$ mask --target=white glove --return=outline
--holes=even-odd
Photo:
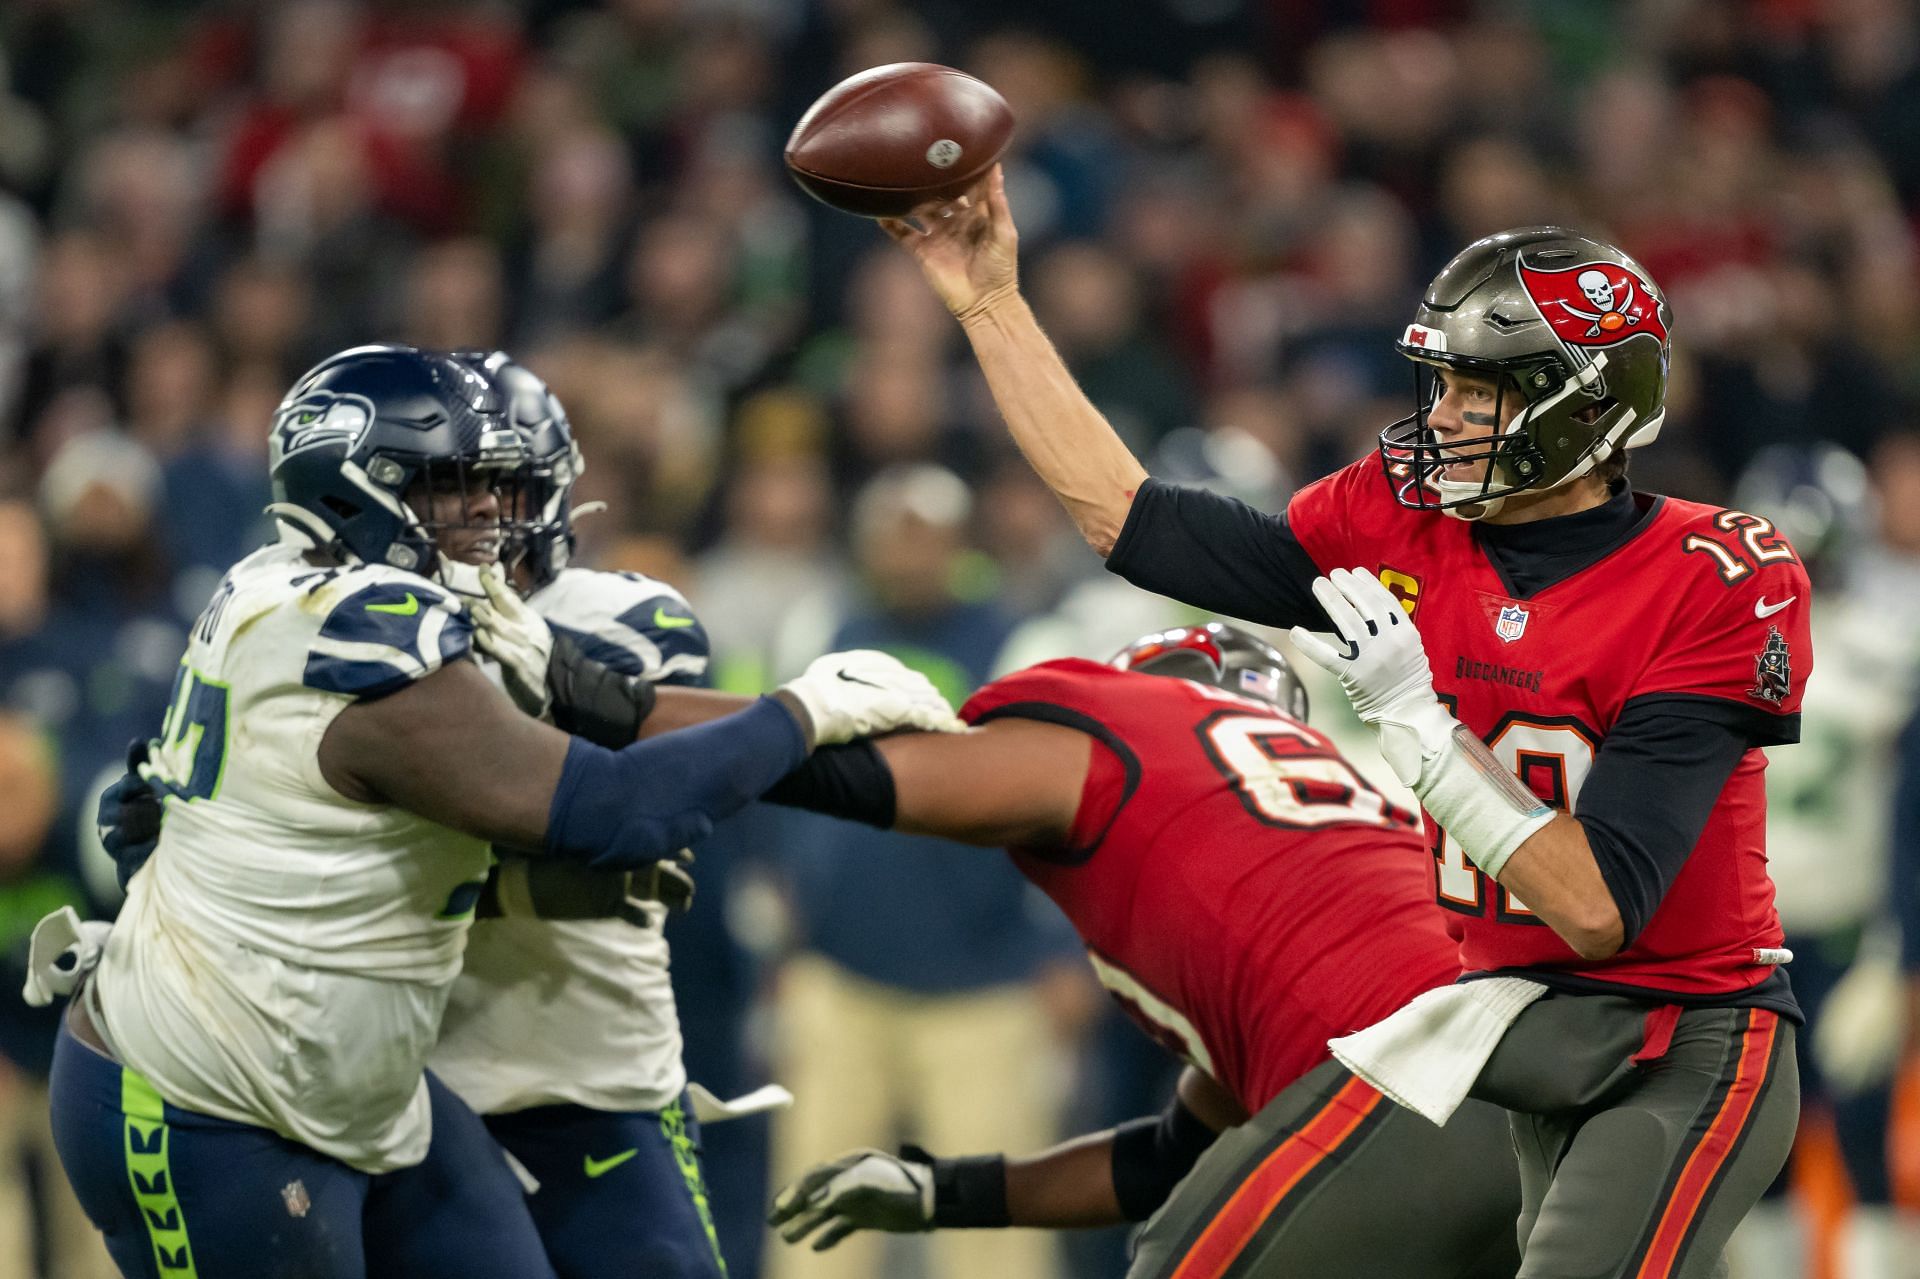
[[[855,1151],[810,1169],[776,1196],[768,1221],[788,1244],[798,1243],[823,1224],[827,1227],[812,1243],[813,1251],[826,1251],[858,1229],[916,1233],[932,1229],[936,1200],[931,1167],[872,1149]]]
[[[875,650],[854,650],[826,655],[813,661],[799,677],[780,686],[803,704],[812,722],[815,746],[832,745],[899,729],[958,732],[966,728],[930,681],[889,655]]]
[[[1435,696],[1429,662],[1418,632],[1398,600],[1376,577],[1361,570],[1337,569],[1313,582],[1312,589],[1345,645],[1339,649],[1306,628],[1294,627],[1289,635],[1300,654],[1338,679],[1359,718],[1377,731],[1383,756],[1403,782],[1415,787],[1423,758],[1444,748],[1457,723]]]
[[[1341,649],[1299,626],[1290,635],[1299,654],[1337,677],[1361,720],[1375,729],[1383,759],[1478,867],[1497,880],[1512,852],[1553,818],[1553,811],[1524,787],[1436,698],[1429,662],[1419,634],[1397,599],[1376,577],[1362,570],[1337,569],[1311,586],[1344,643]]]
[[[1897,948],[1865,948],[1834,987],[1813,1026],[1813,1052],[1823,1075],[1834,1091],[1843,1095],[1857,1094],[1893,1078],[1905,1038],[1907,1014],[1905,982],[1898,960]]]
[[[546,621],[526,603],[508,583],[499,564],[482,567],[479,576],[485,597],[471,603],[477,646],[500,665],[508,693],[520,709],[537,718],[544,716],[549,708],[547,673],[553,639]]]

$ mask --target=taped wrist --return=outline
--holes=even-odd
[[[478,918],[534,918],[548,920],[578,920],[623,917],[629,894],[629,871],[597,870],[577,863],[510,855],[493,867],[475,910]]]
[[[749,803],[806,759],[807,745],[794,716],[777,701],[763,697],[750,707],[716,720],[609,751],[577,737],[571,741],[549,809],[544,844],[546,852],[601,868],[634,869],[673,855],[710,832],[714,822]]]
[[[547,670],[547,684],[554,724],[563,731],[610,749],[620,749],[633,742],[656,700],[654,684],[641,677],[624,674],[587,656],[577,641],[556,628]]]
[[[1011,1224],[1007,1208],[1005,1158],[998,1154],[947,1159],[937,1158],[918,1146],[904,1145],[899,1152],[903,1159],[924,1164],[932,1170],[934,1189],[934,1210],[933,1225],[937,1228],[1002,1228]]]
[[[1385,721],[1378,726],[1384,759],[1421,800],[1424,807],[1477,867],[1496,880],[1513,851],[1553,818],[1554,812],[1495,758],[1485,744],[1435,702],[1403,721]]]
[[[1127,1221],[1143,1221],[1155,1212],[1218,1136],[1176,1096],[1162,1113],[1116,1126],[1113,1139],[1111,1171],[1116,1200]]]
[[[883,829],[893,828],[897,807],[895,782],[889,764],[870,740],[862,739],[851,743],[816,749],[801,767],[783,778],[762,797],[769,802],[848,819]]]

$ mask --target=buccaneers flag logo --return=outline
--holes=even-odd
[[[1668,334],[1660,313],[1661,301],[1648,281],[1631,268],[1600,260],[1556,270],[1542,270],[1520,264],[1519,271],[1524,287],[1554,332],[1562,341],[1572,346],[1605,347],[1644,333],[1651,334],[1664,344]]]

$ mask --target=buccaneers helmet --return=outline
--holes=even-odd
[[[1381,432],[1379,453],[1400,504],[1477,520],[1491,515],[1512,494],[1558,487],[1581,477],[1619,450],[1652,442],[1662,425],[1668,373],[1670,311],[1664,296],[1641,265],[1611,245],[1556,226],[1504,231],[1469,245],[1436,276],[1395,348],[1416,363],[1415,411]],[[1427,422],[1438,388],[1433,371],[1443,369],[1491,379],[1498,385],[1494,423],[1502,421],[1508,397],[1517,397],[1519,408],[1505,430],[1441,440]],[[1470,463],[1476,479],[1449,479],[1448,469]]]
[[[1148,635],[1133,642],[1112,659],[1111,665],[1121,669],[1175,677],[1215,686],[1230,692],[1270,702],[1290,717],[1304,723],[1309,711],[1307,694],[1282,652],[1254,635],[1217,621],[1200,626],[1181,627]]]

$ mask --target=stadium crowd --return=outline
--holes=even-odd
[[[1391,350],[1424,283],[1460,244],[1503,227],[1555,221],[1616,239],[1667,289],[1676,318],[1672,392],[1660,445],[1634,458],[1635,484],[1704,501],[1733,501],[1743,482],[1812,511],[1792,532],[1836,580],[1871,545],[1896,595],[1920,578],[1920,12],[1903,0],[1225,0],[1210,3],[972,0],[387,0],[13,0],[0,11],[0,971],[17,989],[30,927],[63,899],[109,914],[119,893],[92,836],[93,796],[120,769],[128,740],[156,732],[189,625],[224,570],[265,536],[267,421],[290,380],[321,355],[364,340],[514,352],[564,401],[590,465],[575,497],[607,505],[579,525],[585,562],[652,573],[683,588],[713,641],[717,685],[762,690],[833,646],[887,647],[959,700],[996,671],[1067,652],[1097,657],[1183,612],[1110,579],[1006,441],[961,338],[910,260],[865,223],[811,204],[781,172],[780,143],[809,100],[846,73],[889,61],[950,61],[996,86],[1019,121],[1006,169],[1036,310],[1082,386],[1157,475],[1220,486],[1273,510],[1298,486],[1365,452],[1409,403],[1409,369]],[[670,933],[690,1072],[719,1091],[781,1077],[801,1098],[769,1139],[762,1119],[712,1129],[707,1170],[732,1275],[760,1273],[766,1181],[845,1147],[905,1136],[957,1152],[1023,1146],[1156,1108],[1169,1068],[1105,1007],[1060,921],[997,858],[917,854],[910,839],[750,809],[701,849],[699,900]],[[45,1131],[51,1016],[0,997],[0,1274],[92,1275]],[[1920,647],[1911,619],[1883,637],[1894,668],[1869,850],[1846,845],[1856,813],[1833,817],[1834,857],[1864,859],[1873,910],[1815,920],[1842,973],[1920,858],[1920,782],[1920,727],[1905,724]],[[989,1264],[1005,1279],[1115,1273],[1116,1239],[1102,1235],[1011,1250]],[[772,1257],[768,1272],[844,1274]],[[1843,757],[1815,791],[1867,765]]]

